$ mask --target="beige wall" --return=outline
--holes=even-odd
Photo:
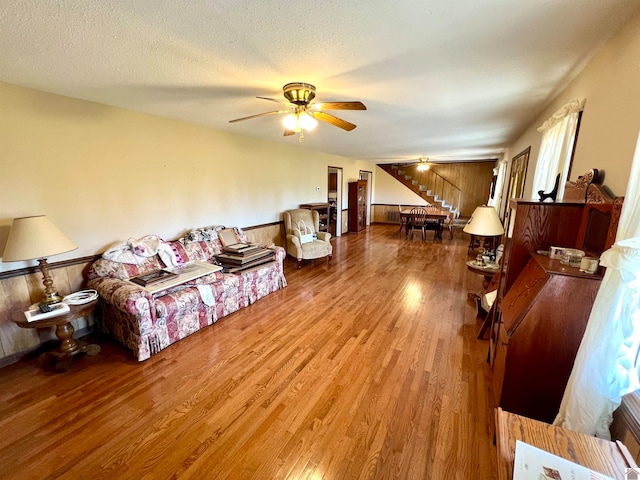
[[[640,128],[640,15],[637,15],[600,50],[577,77],[561,92],[514,143],[509,148],[507,156],[509,160],[530,145],[531,152],[524,197],[532,197],[532,184],[542,136],[536,129],[557,110],[572,99],[586,99],[571,175],[572,181],[592,167],[605,171],[605,183],[615,195],[624,196],[636,142]]]
[[[420,205],[427,205],[426,201],[403,185],[399,181],[377,166],[375,168],[375,178],[373,198],[373,203],[378,204],[385,204]]]
[[[291,146],[227,133],[204,127],[0,83],[0,172],[0,253],[3,249],[13,217],[46,214],[79,246],[78,250],[50,259],[56,261],[100,253],[113,242],[150,234],[172,239],[189,229],[215,224],[231,226],[250,226],[279,221],[283,210],[297,207],[301,203],[327,201],[327,169],[329,165],[343,168],[345,209],[347,182],[357,179],[359,170],[372,170],[369,163],[307,150],[296,141]],[[35,264],[28,263],[0,263],[0,272]]]

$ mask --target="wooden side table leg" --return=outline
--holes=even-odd
[[[69,322],[62,325],[57,325],[55,331],[56,335],[61,342],[58,350],[62,356],[70,356],[78,350],[78,346],[77,342],[73,339],[74,329],[73,325]]]

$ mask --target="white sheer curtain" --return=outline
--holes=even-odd
[[[601,262],[607,269],[596,298],[555,423],[575,431],[610,439],[609,429],[613,412],[620,404],[621,396],[638,388],[638,373],[635,365],[640,332],[640,140],[639,136],[622,211],[615,244],[601,256]]]
[[[564,185],[567,178],[572,153],[579,114],[584,104],[584,100],[573,100],[553,114],[538,130],[543,133],[542,141],[534,175],[533,189],[534,195],[540,190],[548,192],[554,189],[556,176],[560,173],[560,179],[557,199],[563,199]]]

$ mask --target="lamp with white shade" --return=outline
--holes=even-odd
[[[3,262],[12,262],[38,259],[43,276],[43,283],[45,287],[43,302],[49,304],[59,303],[62,299],[54,287],[46,257],[61,254],[74,250],[78,247],[57,227],[46,217],[42,215],[29,217],[15,218],[11,227],[2,259]]]
[[[463,230],[463,232],[470,234],[472,237],[470,248],[470,250],[473,244],[474,237],[485,237],[494,239],[504,234],[504,229],[502,224],[494,207],[484,205],[476,208],[470,218]],[[494,244],[491,248],[495,248]]]

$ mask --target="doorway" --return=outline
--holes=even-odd
[[[334,236],[341,236],[342,230],[342,168],[336,167],[328,167],[328,190],[329,218],[328,231]]]
[[[372,187],[372,177],[373,175],[371,171],[359,170],[359,179],[368,181],[367,182],[366,209],[366,226],[370,225],[371,213]]]

